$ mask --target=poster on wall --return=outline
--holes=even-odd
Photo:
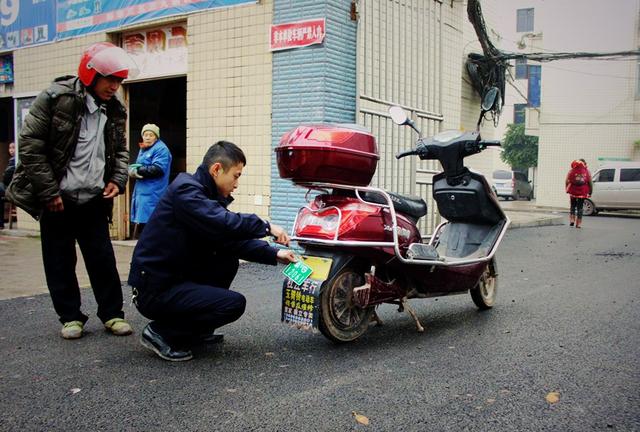
[[[317,19],[272,25],[270,31],[270,50],[273,51],[304,47],[316,44],[322,44],[326,33],[325,29],[326,25],[324,17],[321,19]]]
[[[13,58],[10,54],[5,56],[0,56],[0,84],[5,84],[14,82],[13,63]]]
[[[0,0],[0,52],[37,45],[53,41],[55,37],[56,0]]]
[[[187,74],[187,34],[186,25],[171,25],[165,27],[141,30],[123,34],[122,43],[123,47],[131,56],[138,66],[140,73],[136,76],[136,80],[147,79],[155,77],[182,75]]]
[[[63,39],[116,28],[142,22],[175,15],[191,13],[203,10],[219,8],[249,3],[256,3],[257,0],[122,0],[58,0],[57,9],[57,35],[59,39]]]

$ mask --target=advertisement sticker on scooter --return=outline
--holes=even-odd
[[[332,260],[318,257],[302,256],[299,261],[288,265],[282,272],[287,276],[283,283],[281,320],[297,328],[312,331],[318,327],[319,294],[322,283],[327,279]]]

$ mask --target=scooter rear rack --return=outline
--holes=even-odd
[[[333,239],[322,239],[311,237],[297,237],[293,231],[297,225],[299,211],[295,218],[292,230],[291,240],[310,244],[336,246],[355,247],[374,247],[393,248],[397,259],[405,264],[431,266],[458,266],[486,262],[492,259],[510,223],[509,218],[501,211],[505,221],[497,238],[493,243],[487,255],[473,258],[463,258],[438,256],[435,244],[441,231],[449,222],[442,222],[437,226],[428,243],[426,252],[415,254],[411,257],[405,257],[401,254],[398,233],[397,215],[391,197],[385,190],[374,187],[364,187],[340,184],[324,183],[306,183],[297,185],[310,190],[319,190],[324,191],[331,189],[353,190],[360,201],[366,204],[388,209],[392,222],[392,228],[393,242],[365,241],[342,240],[338,239],[338,230],[343,217],[340,209],[336,207],[325,207],[315,210],[305,205],[300,210],[305,209],[313,213],[323,212],[330,208],[334,208],[338,214],[338,222]],[[360,192],[373,192],[382,195],[388,204],[374,203],[361,198]],[[418,248],[424,248],[425,244],[421,243],[415,243],[410,245],[423,245]]]

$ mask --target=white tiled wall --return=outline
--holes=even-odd
[[[246,154],[247,162],[232,207],[233,211],[250,212],[266,217],[270,203],[271,129],[271,109],[272,63],[268,44],[269,28],[272,21],[272,1],[264,1],[257,4],[218,10],[192,15],[188,18],[189,62],[187,85],[187,171],[193,171],[200,164],[207,149],[218,140],[228,140],[240,146]]]

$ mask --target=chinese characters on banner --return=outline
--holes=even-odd
[[[123,34],[123,47],[132,57],[141,72],[135,79],[144,79],[161,76],[179,75],[187,73],[187,31],[185,26],[179,25],[172,25],[166,27],[142,30]]]
[[[298,285],[290,279],[286,278],[283,283],[282,311],[281,320],[304,330],[311,330],[318,327],[319,315],[319,300],[320,288],[323,282],[318,280],[311,279],[307,279],[300,285]]]
[[[275,51],[308,46],[322,43],[326,34],[325,29],[325,18],[274,25],[271,26],[270,35],[270,50]]]

